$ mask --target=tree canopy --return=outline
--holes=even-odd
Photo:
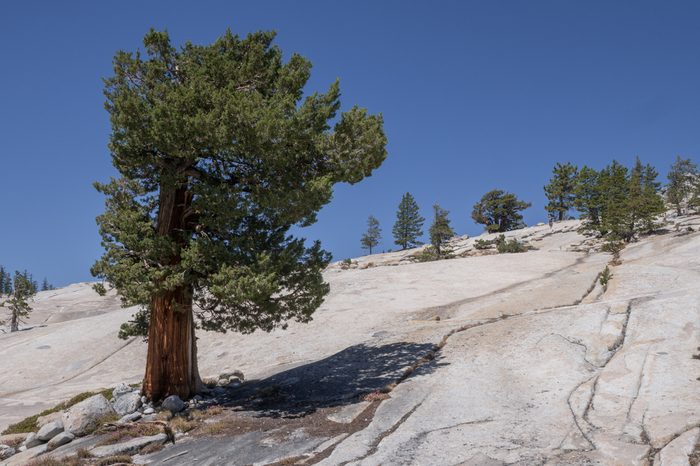
[[[228,31],[209,45],[184,44],[180,49],[173,46],[167,33],[151,30],[144,38],[145,53],[120,51],[115,55],[113,75],[105,80],[106,105],[112,128],[109,147],[119,177],[95,187],[106,196],[106,210],[97,220],[106,254],[93,265],[92,272],[116,288],[124,304],[142,307],[131,323],[123,327],[122,336],[148,333],[149,349],[144,392],[155,399],[169,394],[190,395],[197,381],[196,367],[184,367],[197,356],[193,335],[195,326],[209,330],[251,332],[257,329],[270,330],[292,319],[306,323],[329,290],[320,273],[331,258],[317,242],[307,247],[303,239],[289,235],[292,225],[312,225],[320,208],[330,201],[335,182],[357,183],[379,166],[386,156],[382,117],[355,106],[340,114],[340,86],[336,80],[325,93],[302,94],[310,76],[311,62],[295,53],[285,62],[282,50],[273,43],[275,32],[254,32],[242,38]],[[167,338],[175,338],[184,349],[165,355]],[[191,317],[193,302],[198,305],[196,324]]]
[[[485,225],[487,232],[504,232],[524,227],[523,216],[519,213],[532,205],[530,203],[519,200],[514,194],[508,193],[502,190],[495,189],[485,194],[473,207],[472,218],[476,223]]]

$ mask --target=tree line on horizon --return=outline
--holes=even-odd
[[[638,157],[633,167],[628,168],[615,160],[599,171],[585,165],[580,168],[570,163],[557,163],[553,168],[551,177],[544,190],[548,202],[545,207],[551,222],[574,218],[568,214],[573,210],[578,212],[583,223],[581,231],[586,234],[604,237],[611,242],[619,241],[629,242],[639,233],[652,233],[657,227],[656,218],[664,212],[666,204],[661,193],[661,183],[657,181],[658,172],[651,164],[643,164]],[[525,227],[521,212],[530,207],[531,203],[520,200],[516,195],[499,189],[495,189],[486,193],[473,207],[471,218],[489,233],[501,233]],[[700,207],[700,184],[697,166],[689,159],[684,159],[679,156],[670,168],[665,194],[667,202],[672,205],[678,214]],[[401,197],[392,231],[394,243],[404,250],[422,245],[423,227],[425,220],[420,214],[419,206],[411,193],[407,192]],[[435,258],[445,257],[445,243],[455,235],[448,217],[448,212],[435,203],[433,223],[429,230],[430,245]],[[382,240],[380,222],[371,214],[368,219],[367,229],[361,238],[361,246],[371,254]]]

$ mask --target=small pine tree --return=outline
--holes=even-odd
[[[548,184],[544,188],[544,190],[549,202],[545,208],[554,219],[561,221],[565,219],[566,213],[574,206],[574,193],[576,188],[576,184],[578,171],[577,167],[568,162],[565,164],[557,163],[553,169],[553,175]]]
[[[25,323],[24,319],[28,317],[32,309],[29,303],[35,293],[31,282],[23,273],[15,272],[12,294],[3,302],[0,305],[9,309],[10,313],[10,332],[18,331],[20,323]],[[0,323],[4,324],[5,320]]]
[[[418,206],[413,196],[408,192],[403,195],[398,208],[396,221],[392,229],[395,244],[400,245],[403,250],[417,246],[421,244],[418,239],[423,233],[422,228],[425,219],[420,215]]]
[[[373,216],[370,215],[367,222],[368,228],[361,238],[361,242],[363,249],[368,249],[371,256],[373,248],[377,246],[381,239],[381,231],[378,220]]]
[[[9,272],[5,271],[4,274],[4,288],[2,294],[9,295],[13,292],[12,278]]]
[[[513,194],[500,190],[495,189],[487,193],[474,205],[472,213],[472,219],[477,223],[485,225],[487,232],[504,232],[524,227],[523,217],[519,212],[526,209],[532,204],[520,200]]]
[[[0,266],[0,295],[5,294],[5,270],[3,266]]]
[[[688,205],[694,196],[693,195],[696,190],[695,184],[698,176],[697,166],[689,159],[683,159],[678,155],[667,176],[669,181],[666,194],[668,202],[674,206],[678,215],[682,215],[684,205]]]
[[[49,283],[46,277],[42,280],[41,291],[47,291],[53,289],[53,288]]]
[[[434,212],[434,216],[433,223],[429,229],[429,233],[432,246],[438,259],[448,256],[451,252],[447,247],[446,242],[455,235],[453,229],[451,228],[448,216],[449,212],[436,204],[433,206]]]

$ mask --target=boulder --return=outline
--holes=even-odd
[[[53,421],[46,424],[37,432],[37,439],[43,442],[47,442],[53,438],[57,435],[64,431],[64,427],[62,421],[58,420],[57,421]]]
[[[162,403],[162,407],[168,410],[174,414],[180,412],[186,408],[186,404],[176,395],[169,395]]]
[[[0,460],[4,460],[15,454],[16,452],[15,448],[12,447],[7,445],[0,444]]]
[[[112,392],[112,396],[116,399],[117,399],[121,396],[128,393],[131,393],[134,389],[127,384],[122,382],[118,384],[113,388]]]
[[[28,437],[29,433],[18,433],[14,434],[8,434],[0,435],[0,444],[7,445],[16,445],[19,443],[21,443]]]
[[[119,395],[113,404],[114,409],[118,415],[123,416],[128,414],[133,413],[139,409],[142,403],[140,394],[137,392],[129,392]]]
[[[155,412],[154,408],[150,407],[148,407],[144,409],[143,412],[144,415],[150,415],[155,413]]]
[[[99,446],[89,451],[94,457],[106,457],[127,454],[132,454],[149,445],[154,444],[163,444],[168,438],[166,434],[162,433],[157,435],[135,438],[127,441],[109,445]]]
[[[64,430],[76,436],[86,435],[99,426],[103,418],[107,416],[116,414],[108,400],[103,396],[99,394],[78,403],[67,410],[63,417]]]
[[[43,442],[39,440],[36,433],[30,433],[26,438],[22,444],[22,445],[28,449],[30,449],[37,446],[42,444]]]
[[[68,432],[61,432],[52,438],[48,443],[48,450],[53,450],[74,440],[75,436]]]
[[[61,421],[63,415],[63,411],[59,411],[57,412],[51,413],[44,416],[39,416],[36,421],[38,428],[42,428],[42,427],[50,422]]]

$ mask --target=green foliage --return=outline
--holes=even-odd
[[[9,297],[0,303],[0,307],[6,307],[9,311],[10,332],[14,332],[19,330],[19,325],[25,323],[25,320],[29,315],[32,309],[29,303],[33,298],[36,293],[36,284],[31,280],[31,276],[26,271],[21,273],[16,270]],[[0,324],[4,324],[6,321],[0,319]]]
[[[395,244],[400,245],[403,250],[417,246],[421,244],[418,239],[423,233],[422,229],[425,219],[419,214],[419,208],[413,196],[408,192],[403,195],[398,208],[396,221],[392,229]]]
[[[451,252],[445,243],[455,235],[453,229],[451,228],[448,216],[449,212],[441,208],[438,204],[433,205],[434,215],[433,223],[429,230],[430,239],[435,254],[438,259],[448,257]]]
[[[474,243],[474,248],[478,250],[483,250],[488,249],[492,246],[496,244],[497,239],[488,240],[480,239],[476,239]]]
[[[370,215],[367,223],[368,227],[366,232],[363,235],[361,239],[361,244],[363,249],[367,249],[371,255],[374,247],[378,245],[381,239],[381,229],[378,221],[375,217]]]
[[[608,283],[612,279],[613,275],[610,271],[609,267],[607,266],[606,266],[601,273],[599,277],[599,281],[600,283],[603,287],[607,287]]]
[[[553,169],[553,175],[548,184],[544,188],[546,196],[549,201],[545,208],[553,218],[560,221],[565,219],[566,214],[574,205],[574,193],[577,182],[578,171],[577,167],[568,162],[565,164],[557,163]]]
[[[411,256],[414,261],[419,262],[429,262],[438,260],[442,257],[439,256],[435,247],[431,245],[428,245],[421,250]]]
[[[121,337],[146,331],[153,297],[185,289],[197,306],[198,326],[207,330],[252,332],[257,329],[271,330],[291,319],[306,323],[329,290],[321,274],[331,257],[317,242],[307,248],[303,239],[290,236],[290,227],[312,225],[320,208],[330,201],[335,182],[357,183],[379,166],[386,156],[382,115],[371,115],[357,106],[341,114],[339,82],[332,83],[326,92],[302,96],[310,76],[311,62],[294,53],[284,63],[282,50],[273,44],[274,32],[254,32],[243,38],[228,32],[209,45],[186,44],[176,49],[165,32],[150,31],[144,38],[145,52],[118,52],[114,58],[113,75],[105,80],[106,107],[112,125],[109,148],[120,177],[95,187],[106,196],[106,209],[97,219],[105,254],[92,268],[92,274],[115,287],[125,306],[139,305],[142,310],[120,332]]]
[[[485,225],[487,232],[504,232],[524,227],[523,217],[520,212],[528,208],[532,204],[520,200],[513,194],[500,190],[492,190],[484,195],[479,202],[474,205],[471,217],[476,223]]]
[[[615,160],[600,172],[584,167],[579,173],[574,206],[582,212],[584,221],[583,231],[609,237],[614,240],[631,241],[638,233],[651,233],[657,226],[656,219],[664,210],[663,200],[658,192],[660,185],[656,180],[658,173],[651,165],[643,165],[638,158],[631,171]]]
[[[499,235],[495,242],[497,251],[500,253],[518,253],[525,252],[527,249],[524,244],[520,243],[517,239],[514,238],[506,241],[505,235]]]
[[[698,173],[697,166],[689,159],[683,159],[678,155],[667,176],[669,181],[666,193],[667,199],[676,209],[678,215],[683,215],[683,204],[694,204],[694,198],[696,198],[698,189]]]

